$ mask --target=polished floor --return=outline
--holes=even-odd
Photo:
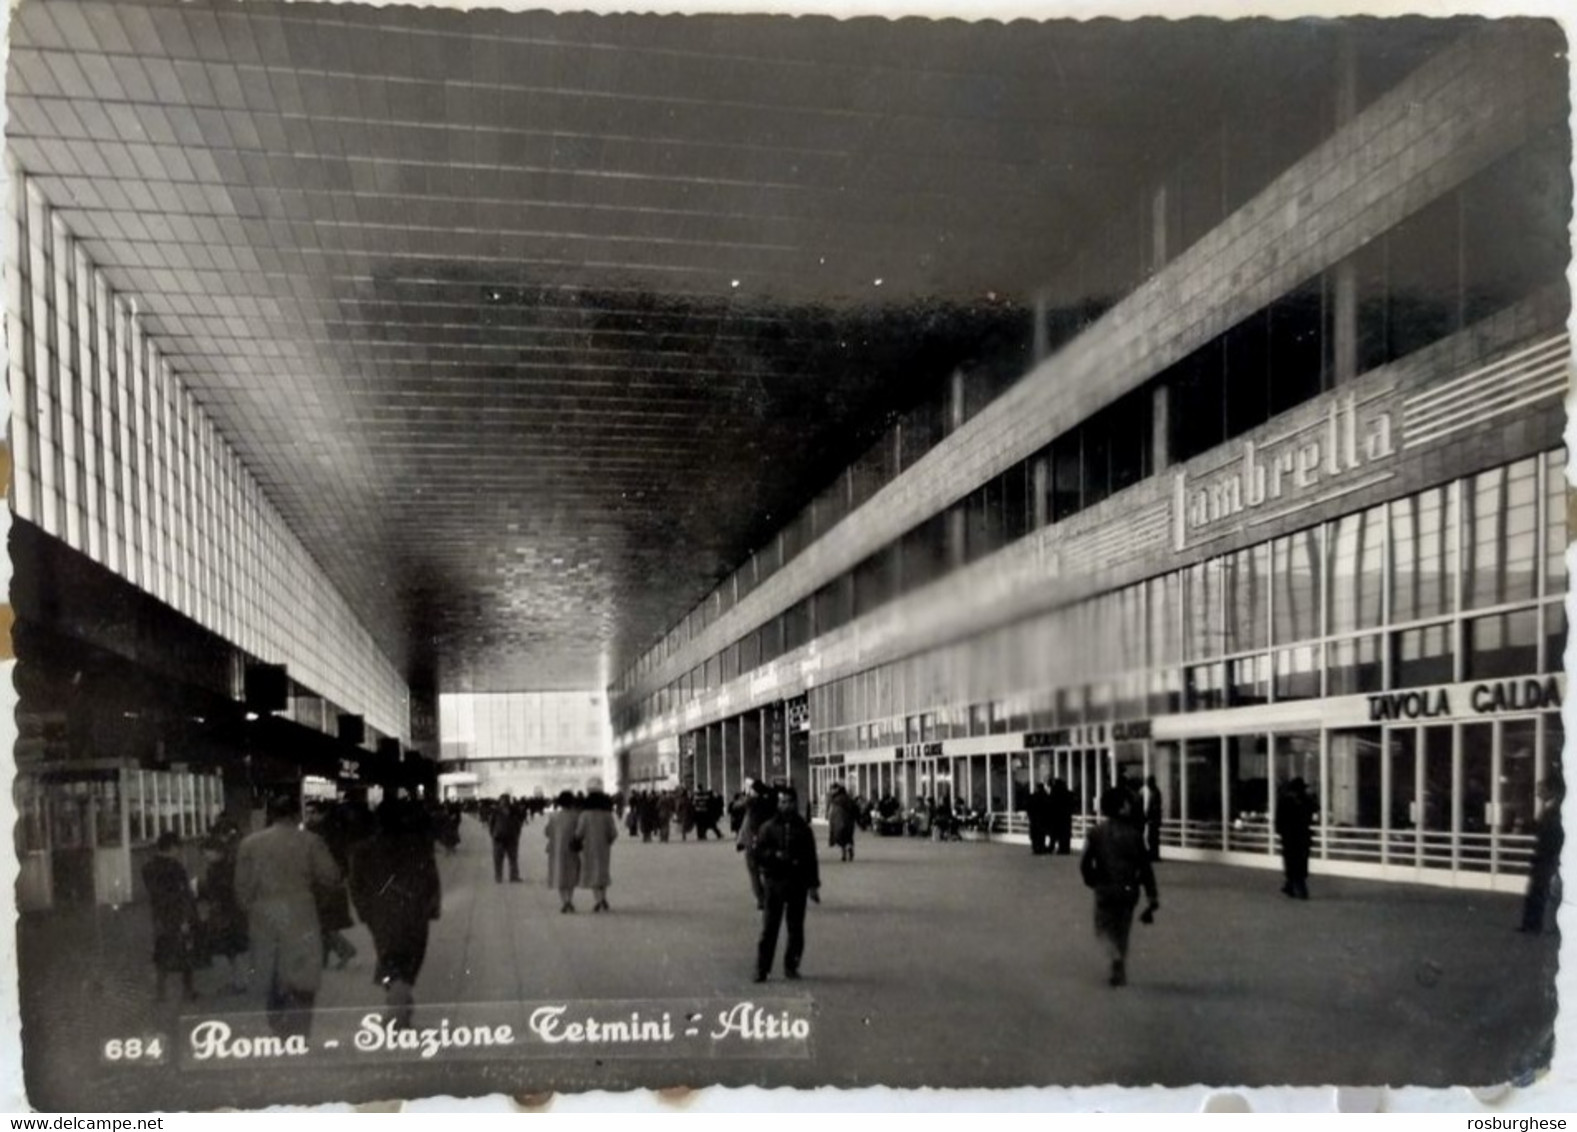
[[[1034,857],[1021,845],[862,838],[852,864],[822,850],[823,905],[810,908],[803,981],[751,983],[758,919],[740,856],[730,843],[620,841],[614,848],[612,914],[591,916],[589,892],[567,916],[546,886],[543,822],[523,831],[524,883],[495,885],[485,832],[468,820],[458,852],[439,855],[445,898],[417,993],[419,1026],[438,1006],[560,999],[710,1002],[768,996],[803,1001],[814,1020],[807,1058],[514,1057],[443,1064],[420,1061],[350,1068],[304,1060],[286,1070],[136,1067],[104,1061],[104,1041],[118,1035],[178,1032],[178,1014],[222,1017],[261,1009],[261,995],[227,993],[220,970],[199,971],[197,1004],[154,1004],[145,907],[27,916],[20,925],[25,1070],[32,1104],[46,1110],[171,1110],[293,1102],[715,1084],[994,1087],[1033,1085],[1490,1084],[1520,1078],[1545,1061],[1555,1015],[1556,939],[1516,934],[1520,901],[1504,895],[1316,877],[1310,902],[1282,898],[1275,872],[1177,862],[1160,865],[1162,909],[1153,928],[1136,926],[1128,987],[1110,989],[1075,857]],[[327,971],[319,1009],[379,1005],[366,929],[346,933],[361,951],[344,970]]]

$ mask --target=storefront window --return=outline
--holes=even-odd
[[[1183,795],[1182,766],[1177,744],[1173,742],[1155,742],[1152,748],[1152,772],[1162,793],[1163,829],[1163,841],[1167,844],[1178,844],[1177,820],[1180,815]]]
[[[1221,745],[1219,738],[1185,740],[1184,748],[1186,771],[1185,819],[1188,832],[1186,844],[1194,847],[1217,848],[1222,846]]]
[[[1537,667],[1538,633],[1538,616],[1536,608],[1472,619],[1465,622],[1464,675],[1466,679],[1483,680],[1534,673]]]
[[[1422,826],[1422,864],[1426,867],[1449,868],[1451,864],[1453,817],[1453,728],[1449,725],[1423,727],[1423,767],[1422,771],[1423,791],[1419,807]]]
[[[1399,631],[1391,635],[1392,649],[1392,686],[1398,688],[1417,687],[1451,682],[1453,678],[1452,638],[1455,625],[1446,623]]]
[[[1453,612],[1457,567],[1457,483],[1452,483],[1390,504],[1391,567],[1391,622],[1403,623]]]
[[[1538,811],[1536,753],[1538,719],[1531,717],[1507,720],[1502,723],[1501,750],[1500,797],[1495,832],[1502,835],[1532,835]],[[1527,858],[1525,849],[1531,849],[1531,845],[1519,846],[1508,844],[1506,855],[1524,865]]]
[[[1356,860],[1379,860],[1379,838],[1382,813],[1381,732],[1378,728],[1350,729],[1329,732],[1329,785],[1327,796],[1329,811],[1327,853],[1331,858]]]
[[[1275,736],[1274,780],[1277,792],[1294,778],[1303,778],[1311,796],[1317,798],[1321,797],[1320,742],[1318,731],[1280,733]]]
[[[970,773],[969,778],[971,794],[971,808],[981,811],[987,811],[988,792],[987,758],[983,755],[970,756]]]
[[[1264,734],[1229,736],[1226,741],[1227,783],[1230,792],[1227,828],[1227,848],[1238,851],[1267,852],[1270,847],[1268,787],[1269,782],[1268,741]]]
[[[1008,756],[1011,764],[1011,805],[1014,812],[1025,811],[1031,787],[1031,779],[1028,753]]]
[[[1417,788],[1417,729],[1412,727],[1389,729],[1386,734],[1389,781],[1389,839],[1387,845],[1387,860],[1394,864],[1416,864],[1417,842],[1415,831],[1418,821]]]
[[[1536,509],[1536,460],[1528,459],[1506,467],[1492,469],[1470,478],[1464,542],[1467,556],[1464,571],[1464,600],[1468,609],[1496,605],[1533,598],[1535,589]]]
[[[1382,690],[1383,677],[1379,639],[1376,635],[1331,641],[1327,646],[1327,696],[1370,693]]]
[[[1462,785],[1461,828],[1458,852],[1459,867],[1471,871],[1488,871],[1491,860],[1490,835],[1494,814],[1493,725],[1488,723],[1463,724],[1459,729]]]

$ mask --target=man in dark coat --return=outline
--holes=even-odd
[[[1052,850],[1059,855],[1068,855],[1071,851],[1072,821],[1075,801],[1072,792],[1061,778],[1055,778],[1049,791],[1050,837]]]
[[[819,902],[819,872],[814,834],[798,807],[798,797],[792,787],[780,787],[777,793],[777,812],[761,826],[756,836],[755,856],[765,897],[763,926],[757,952],[756,982],[766,981],[774,962],[780,926],[787,919],[787,941],[784,957],[784,973],[790,979],[797,979],[804,948],[804,922],[807,898]]]
[[[1107,947],[1111,965],[1110,984],[1115,987],[1126,984],[1126,960],[1134,913],[1141,888],[1149,900],[1141,921],[1148,924],[1159,907],[1155,878],[1143,844],[1143,833],[1128,817],[1129,799],[1121,788],[1113,787],[1103,792],[1100,805],[1102,819],[1087,837],[1080,866],[1083,882],[1095,892],[1095,932]]]
[[[515,806],[510,796],[506,793],[499,800],[490,817],[489,828],[492,841],[495,883],[503,883],[504,863],[508,863],[510,882],[521,883],[519,864],[519,845],[523,819],[519,807]]]
[[[1283,893],[1289,897],[1306,900],[1309,896],[1307,882],[1309,861],[1312,842],[1312,828],[1316,806],[1301,777],[1295,777],[1286,786],[1277,800],[1275,827],[1280,840],[1284,869]]]
[[[1030,838],[1033,855],[1045,855],[1047,851],[1047,842],[1050,825],[1050,797],[1043,782],[1038,782],[1028,800],[1026,806]]]
[[[376,954],[374,981],[384,987],[393,1022],[400,1027],[410,1026],[414,985],[425,960],[430,922],[439,918],[441,906],[441,885],[435,860],[432,830],[419,804],[404,798],[389,798],[378,807],[378,833],[352,850],[349,886],[356,909],[372,935]]]
[[[1557,874],[1564,836],[1560,813],[1564,792],[1563,780],[1551,775],[1539,784],[1538,795],[1541,805],[1535,826],[1535,839],[1520,931],[1534,935],[1542,932],[1552,884]]]

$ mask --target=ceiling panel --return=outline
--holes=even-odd
[[[135,294],[175,366],[313,554],[397,663],[446,687],[518,689],[593,685],[612,677],[873,440],[885,423],[988,341],[1023,339],[1030,297],[1099,221],[1138,203],[1144,182],[1218,123],[1222,106],[1275,96],[1288,114],[1287,76],[1331,67],[1334,26],[1088,22],[1055,25],[753,17],[589,16],[281,3],[28,0],[12,23],[9,144],[117,286]]]

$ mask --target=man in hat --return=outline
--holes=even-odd
[[[784,972],[788,979],[798,979],[800,963],[804,948],[804,921],[808,899],[819,903],[819,872],[814,834],[798,806],[798,796],[791,785],[777,788],[776,813],[761,826],[755,838],[755,857],[764,894],[764,920],[758,950],[755,982],[765,982],[775,961],[779,930],[786,916],[788,936],[784,959]]]
[[[1309,896],[1307,882],[1312,839],[1312,828],[1316,807],[1315,801],[1307,791],[1305,781],[1300,777],[1294,777],[1282,791],[1277,800],[1275,827],[1281,842],[1281,853],[1284,865],[1284,884],[1282,890],[1286,896],[1306,900]]]

